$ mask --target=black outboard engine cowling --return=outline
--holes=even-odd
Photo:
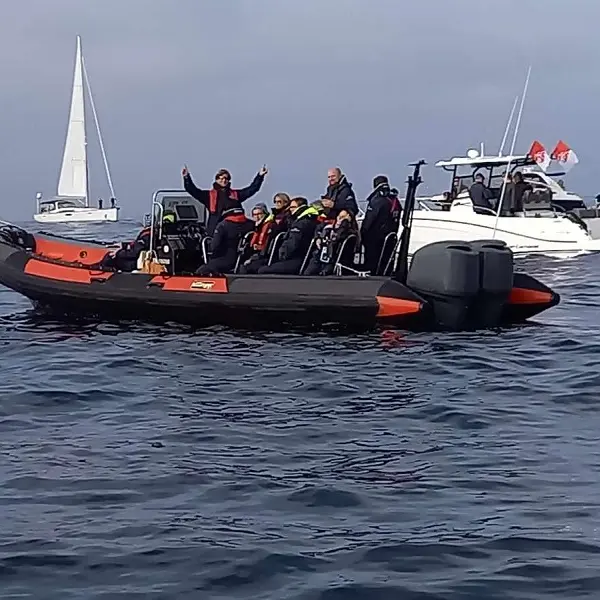
[[[474,327],[482,328],[495,327],[500,323],[504,306],[507,302],[513,286],[514,268],[514,262],[512,250],[501,240],[477,240],[470,243],[472,248],[479,253],[480,263],[480,289],[477,300],[471,308],[470,318]]]
[[[512,289],[513,281],[513,260],[512,251],[500,240],[479,240],[474,242],[452,241],[435,242],[421,248],[414,253],[407,279],[407,285],[417,293],[429,301],[432,306],[435,319],[441,327],[453,330],[474,329],[499,325],[503,308]]]
[[[469,310],[479,291],[480,269],[479,255],[466,243],[459,241],[442,241],[423,246],[414,253],[407,278],[407,286],[431,303],[435,319],[442,327],[450,329],[465,329],[469,319]]]

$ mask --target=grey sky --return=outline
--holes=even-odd
[[[279,189],[313,198],[324,192],[327,167],[340,164],[362,198],[368,192],[373,175],[387,172],[402,187],[409,161],[424,157],[430,164],[485,142],[488,151],[496,151],[515,95],[521,91],[529,62],[534,68],[517,147],[523,153],[536,137],[550,150],[561,136],[577,153],[581,161],[568,176],[567,184],[583,195],[600,192],[595,160],[600,94],[599,57],[596,29],[600,11],[598,0],[510,0],[498,3],[487,0],[101,0],[2,0],[0,11],[0,145],[3,188],[0,215],[10,219],[28,219],[33,212],[35,191],[55,194],[69,106],[76,33],[82,36],[83,50],[118,198],[125,217],[139,217],[149,210],[150,195],[156,188],[180,186],[180,168],[186,161],[198,185],[210,186],[215,171],[223,165],[234,172],[234,185],[246,185],[264,161],[271,170],[260,199],[266,201]],[[108,194],[93,126],[88,128],[92,198]],[[442,191],[448,184],[444,173],[427,166],[423,191]]]

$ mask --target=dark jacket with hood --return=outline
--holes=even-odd
[[[334,203],[334,205],[328,213],[329,218],[335,219],[341,210],[346,210],[355,217],[357,216],[359,212],[355,194],[352,188],[352,184],[348,182],[345,175],[343,175],[338,183],[328,186],[324,197],[331,199]]]
[[[211,259],[225,259],[231,263],[231,268],[233,268],[237,259],[238,248],[241,240],[245,235],[254,230],[254,224],[252,220],[248,219],[241,208],[236,208],[224,212],[222,219],[215,228],[210,247],[211,253]]]
[[[208,211],[209,215],[206,227],[206,234],[212,236],[216,226],[224,212],[235,208],[240,208],[243,202],[256,194],[260,189],[264,180],[264,175],[258,173],[250,185],[244,188],[237,190],[233,190],[230,186],[224,187],[215,182],[211,190],[204,190],[197,188],[188,172],[183,179],[185,191],[204,205]]]
[[[398,231],[402,209],[396,191],[391,189],[388,181],[385,176],[379,176],[374,179],[374,189],[367,199],[367,207],[364,219],[361,226],[361,238],[363,241],[378,240],[383,240],[389,233]]]
[[[317,223],[318,212],[314,207],[306,206],[302,206],[290,217],[288,230],[285,235],[281,246],[278,255],[280,261],[304,259],[314,236]]]

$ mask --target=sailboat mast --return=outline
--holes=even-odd
[[[84,141],[86,160],[85,159],[86,182],[86,187],[85,204],[86,208],[89,207],[90,188],[89,177],[89,172],[87,156],[87,129],[85,115],[85,94],[84,77],[81,78],[82,92],[83,97],[82,102],[83,128],[84,134]],[[83,59],[81,43],[81,39],[79,35],[77,37],[77,54],[79,62],[79,68],[83,76]],[[89,95],[89,88],[88,93]]]

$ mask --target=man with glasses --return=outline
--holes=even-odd
[[[224,212],[236,208],[241,208],[243,202],[256,194],[260,189],[268,170],[264,164],[249,186],[236,190],[231,188],[231,173],[225,169],[220,169],[215,176],[215,180],[210,190],[203,190],[195,186],[186,165],[182,171],[183,181],[185,190],[188,194],[199,201],[208,209],[209,217],[206,226],[206,234],[212,236],[216,226]]]

